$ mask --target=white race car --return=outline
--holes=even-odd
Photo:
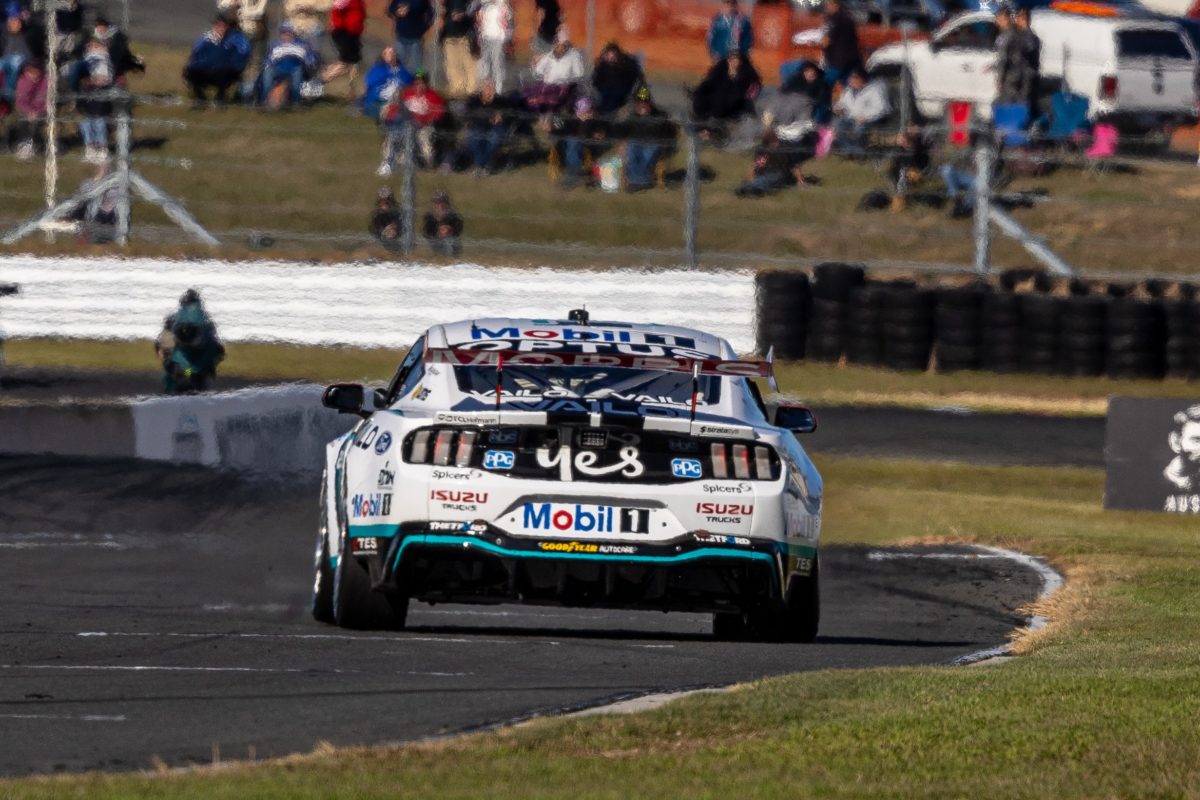
[[[794,434],[815,429],[813,413],[803,406],[779,406],[770,414],[753,379],[770,377],[770,361],[740,360],[727,341],[698,331],[661,325],[589,321],[586,311],[573,311],[569,320],[483,319],[434,326],[415,342],[387,388],[374,391],[372,411],[360,384],[336,384],[325,389],[325,406],[364,417],[350,432],[328,445],[315,564],[313,612],[316,619],[354,628],[403,627],[409,601],[530,604],[711,612],[717,636],[811,642],[819,623],[818,549],[823,488],[820,476]]]

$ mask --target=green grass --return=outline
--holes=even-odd
[[[1140,381],[1024,375],[1003,375],[981,372],[941,374],[892,371],[862,367],[780,362],[775,368],[783,392],[816,405],[894,405],[917,407],[961,406],[982,411],[1023,411],[1060,415],[1104,415],[1108,396],[1196,398],[1200,393],[1200,384],[1180,380]],[[342,380],[386,381],[392,376],[403,352],[391,349],[326,348],[254,343],[231,344],[219,374],[244,378],[313,380],[321,383]],[[138,342],[18,339],[6,343],[7,362],[17,367],[66,367],[101,370],[138,371],[155,369],[150,342]]]
[[[183,106],[144,105],[137,110],[136,140],[162,139],[160,146],[137,149],[137,168],[148,178],[183,200],[205,226],[226,236],[222,255],[229,258],[261,257],[339,259],[387,258],[386,251],[364,239],[368,211],[382,180],[375,177],[381,137],[373,124],[334,100],[310,109],[272,115],[249,109],[194,112]],[[732,189],[747,176],[748,155],[705,150],[702,160],[717,176],[701,190],[699,246],[707,265],[756,267],[772,258],[801,261],[831,259],[970,264],[973,250],[970,221],[951,221],[945,212],[913,207],[902,213],[856,211],[856,204],[865,191],[884,188],[887,181],[870,165],[831,158],[811,163],[809,170],[822,184],[755,201],[735,198]],[[481,180],[465,175],[419,174],[415,185],[422,209],[434,189],[448,189],[467,219],[468,258],[490,263],[635,264],[681,262],[684,196],[679,188],[620,196],[585,190],[564,192],[550,183],[544,164]],[[1195,168],[1185,164],[1140,165],[1138,173],[1088,177],[1072,167],[1043,178],[1017,180],[1013,188],[1046,187],[1054,201],[1016,215],[1076,266],[1122,272],[1195,273]],[[8,224],[39,209],[41,203],[42,164],[7,161],[0,175],[1,216]],[[134,78],[135,92],[178,95],[183,52],[147,47],[148,75]],[[127,251],[134,254],[204,254],[172,229],[144,228],[150,240],[138,241]],[[1015,244],[997,235],[993,252],[997,265],[1027,266],[1031,259]],[[63,158],[61,192],[70,191],[91,173],[72,151]],[[32,237],[9,250],[55,253],[94,249],[67,238],[52,246]],[[248,246],[251,230],[275,231],[278,243],[265,251]],[[137,205],[134,225],[169,225],[159,211]],[[345,89],[339,83],[330,92],[340,99]],[[681,169],[685,159],[679,154],[671,167]],[[680,78],[667,76],[660,83],[678,83]],[[159,121],[186,127],[161,127]]]
[[[93,775],[0,783],[0,796],[117,798],[518,797],[697,797],[702,798],[907,797],[1198,797],[1200,789],[1200,579],[1195,569],[1200,550],[1194,518],[1101,511],[1102,476],[1097,470],[997,468],[824,458],[819,463],[827,479],[826,541],[883,543],[928,538],[989,542],[1047,556],[1069,575],[1065,590],[1040,610],[1053,620],[1047,631],[1019,642],[1026,656],[1000,665],[966,668],[929,667],[815,672],[762,681],[731,693],[695,697],[631,717],[539,721],[519,728],[440,744],[324,752],[263,765],[166,775]]]

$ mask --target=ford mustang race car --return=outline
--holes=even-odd
[[[568,320],[484,319],[433,326],[413,344],[388,386],[369,395],[361,384],[334,384],[324,391],[325,406],[363,418],[351,431],[328,445],[314,571],[313,612],[316,619],[354,628],[403,627],[409,602],[521,603],[713,613],[717,636],[811,642],[819,622],[819,539],[823,481],[795,436],[816,428],[810,409],[783,405],[769,411],[754,379],[771,379],[771,360],[740,360],[727,341],[693,329],[589,320],[585,311],[573,311]]]

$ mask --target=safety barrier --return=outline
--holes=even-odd
[[[757,339],[760,352],[773,345],[780,356],[824,362],[846,362],[904,370],[986,370],[991,372],[1124,378],[1200,378],[1200,287],[1189,283],[1149,280],[1134,284],[1116,284],[1052,278],[1034,271],[1010,271],[987,281],[961,281],[956,285],[919,285],[914,281],[871,281],[860,266],[845,264],[818,264],[811,278],[804,272],[765,272],[757,275]]]
[[[168,261],[150,259],[86,258],[53,259],[19,256],[0,259],[0,278],[21,284],[21,294],[0,301],[0,321],[9,337],[57,337],[152,340],[180,294],[189,287],[198,288],[225,341],[273,341],[296,344],[336,344],[366,347],[405,347],[430,325],[454,319],[496,317],[563,318],[570,309],[586,306],[596,319],[619,319],[696,327],[729,339],[740,352],[754,349],[754,274],[740,270],[719,271],[538,268],[500,268],[463,264],[444,266],[403,263],[347,264],[307,264],[274,262]]]

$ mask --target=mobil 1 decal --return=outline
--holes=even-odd
[[[1122,398],[1110,398],[1106,428],[1105,460],[1106,466],[1105,507],[1109,509],[1148,510],[1185,514],[1200,514],[1200,401]]]

